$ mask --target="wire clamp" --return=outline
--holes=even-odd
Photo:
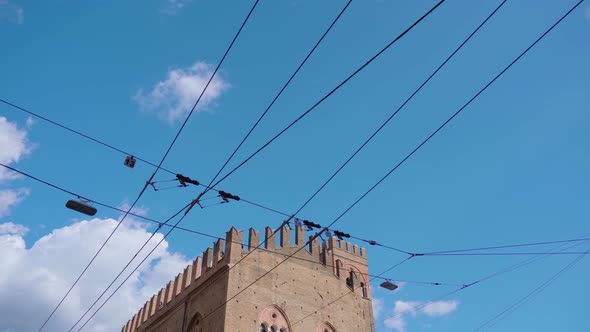
[[[311,231],[316,228],[321,228],[322,226],[318,224],[308,220],[303,220],[303,225],[305,225],[306,226],[308,231]]]
[[[345,233],[337,230],[334,230],[334,235],[339,238],[337,239],[343,240],[343,238],[349,238],[351,237],[350,234]]]
[[[201,184],[196,180],[194,180],[189,177],[185,176],[181,174],[176,174],[176,177],[182,187],[186,187],[188,186],[187,183],[193,184],[194,185],[198,186]]]
[[[238,201],[240,200],[240,197],[224,191],[220,190],[218,191],[219,197],[221,197],[225,203],[229,203],[229,201],[230,199]]]

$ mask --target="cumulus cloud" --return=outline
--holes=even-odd
[[[161,118],[170,123],[183,119],[190,111],[207,83],[213,72],[212,66],[203,62],[198,62],[187,68],[173,69],[168,72],[166,79],[155,84],[151,91],[145,93],[140,89],[133,98],[138,104],[142,110],[156,113]],[[199,104],[197,111],[208,109],[221,95],[225,91],[229,88],[229,84],[225,81],[217,74],[208,87]]]
[[[192,0],[166,0],[164,6],[161,10],[164,14],[174,15],[188,4],[192,2]]]
[[[0,162],[7,165],[18,161],[29,154],[30,154],[34,147],[29,141],[27,137],[27,131],[19,128],[16,123],[8,121],[7,118],[0,116]],[[13,179],[17,177],[15,173],[7,170],[4,168],[0,168],[0,182]]]
[[[427,302],[415,301],[396,301],[394,307],[392,314],[385,319],[384,322],[385,327],[391,330],[395,330],[399,332],[406,332],[407,328],[407,324],[406,319],[408,315],[416,317],[414,316],[424,315],[430,317],[439,317],[447,315],[451,313],[457,309],[459,303],[455,300],[451,300],[447,301],[431,301]]]
[[[29,230],[28,228],[22,225],[15,224],[11,222],[6,222],[8,223],[4,223],[0,224],[0,235],[11,235],[24,236]]]
[[[392,316],[385,319],[384,323],[385,327],[392,330],[396,330],[400,332],[405,332],[406,330],[406,323],[404,317],[401,315],[395,315],[397,316]]]
[[[5,22],[20,24],[24,24],[24,12],[23,8],[8,0],[0,0],[0,23]]]
[[[20,203],[29,193],[29,189],[25,188],[21,188],[14,190],[10,189],[0,190],[0,217],[3,217],[7,215],[13,207]]]
[[[374,297],[372,300],[372,303],[373,315],[375,319],[379,318],[380,315],[383,309],[384,304],[384,300],[383,299]]]
[[[452,300],[450,301],[439,301],[433,302],[423,308],[422,311],[425,314],[432,317],[435,317],[447,315],[457,309],[458,303],[457,301]]]
[[[27,230],[24,226],[12,223],[0,224],[0,260],[2,264],[0,271],[0,331],[33,331],[39,327],[114,227],[117,221],[112,219],[94,219],[80,221],[65,227],[54,230],[28,247],[22,237]],[[63,304],[46,327],[45,331],[61,331],[68,330],[133,255],[150,234],[145,228],[137,227],[135,223],[129,224],[123,223],[100,255]],[[189,263],[184,256],[171,252],[168,248],[168,244],[165,240],[140,269],[135,273],[85,329],[89,331],[118,331],[125,322],[155,293]],[[130,268],[128,273],[164,235],[158,233],[146,250]]]

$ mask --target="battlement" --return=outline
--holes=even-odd
[[[168,306],[184,293],[189,292],[205,283],[211,276],[236,263],[243,257],[260,245],[261,241],[261,232],[250,227],[247,242],[243,242],[243,232],[232,227],[226,234],[226,239],[219,238],[213,243],[213,247],[209,247],[180,273],[148,301],[144,305],[122,329],[123,332],[135,332],[151,317],[160,311],[167,310]],[[301,256],[307,256],[306,261],[315,261],[327,267],[331,267],[335,275],[340,276],[340,264],[344,261],[358,266],[362,272],[367,271],[367,263],[366,250],[351,243],[332,237],[326,241],[315,239],[309,243],[306,250],[301,250]],[[273,228],[266,227],[264,231],[266,241],[259,250],[284,256],[293,253],[307,244],[314,236],[310,236],[306,241],[306,229],[300,225],[295,226],[294,242],[291,235],[292,229],[286,225],[273,235]]]

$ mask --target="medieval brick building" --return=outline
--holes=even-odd
[[[270,228],[265,229],[265,238],[269,238],[263,248],[253,250],[260,242],[260,233],[250,228],[247,242],[243,245],[243,232],[233,228],[228,232],[225,240],[218,240],[172,281],[149,300],[122,329],[123,332],[263,332],[365,332],[374,331],[370,286],[367,278],[368,268],[365,249],[335,238],[324,241],[315,240],[268,274],[260,278],[289,255],[302,248],[306,242],[305,228],[297,226],[292,242],[291,229],[285,226],[274,237]],[[252,286],[247,287],[259,278]]]

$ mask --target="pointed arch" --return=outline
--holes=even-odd
[[[196,312],[191,319],[186,330],[186,332],[203,332],[203,328],[202,324],[203,316],[198,312]]]
[[[258,322],[259,326],[266,326],[270,331],[271,327],[275,329],[275,331],[287,332],[291,332],[291,324],[286,314],[279,306],[275,305],[270,305],[261,311],[258,318]]]
[[[328,322],[324,322],[318,327],[317,332],[337,332],[336,328],[330,323]]]

